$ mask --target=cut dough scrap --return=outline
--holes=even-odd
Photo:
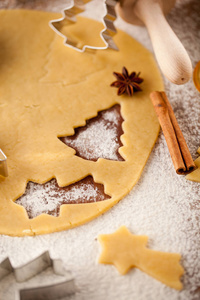
[[[186,176],[187,179],[192,181],[199,182],[200,182],[200,157],[198,157],[195,161],[195,166],[196,164],[197,169]],[[198,152],[199,155],[200,153],[200,147],[197,152]]]
[[[180,254],[174,253],[168,253],[157,251],[152,250],[146,248],[148,237],[146,236],[138,236],[131,234],[125,226],[121,226],[117,231],[111,234],[99,235],[98,239],[102,247],[102,252],[99,259],[99,263],[108,264],[113,264],[123,276],[125,274],[132,268],[138,268],[153,277],[165,284],[169,286],[178,290],[182,289],[182,283],[180,282],[180,278],[183,274],[184,270],[179,262],[181,258]]]
[[[87,222],[106,211],[126,195],[136,183],[139,178],[156,140],[159,132],[159,125],[148,94],[154,90],[163,90],[162,79],[152,54],[136,41],[120,30],[115,37],[115,42],[120,48],[119,52],[110,50],[98,51],[94,54],[88,53],[80,53],[63,45],[63,39],[54,33],[49,27],[48,22],[59,17],[59,14],[35,11],[17,10],[0,11],[0,39],[1,43],[0,52],[0,118],[2,126],[0,126],[0,146],[8,158],[9,178],[0,178],[0,234],[18,236],[48,233],[71,228]],[[80,180],[91,174],[95,182],[103,184],[105,192],[111,199],[96,203],[86,204],[68,204],[61,206],[60,217],[54,217],[44,214],[30,220],[24,208],[13,202],[25,192],[27,182],[31,181],[42,184],[55,177],[60,186],[65,186]],[[111,161],[101,158],[96,162],[86,160],[75,156],[75,150],[62,143],[57,137],[72,135],[75,127],[83,126],[87,120],[96,116],[99,111],[107,109],[116,104],[121,104],[121,113],[124,121],[122,125],[124,133],[121,138],[124,146],[120,148],[120,154],[126,161]],[[144,82],[141,86],[143,91],[136,94],[131,98],[125,95],[118,97],[115,89],[111,88],[110,84],[113,80],[113,71],[121,71],[123,64],[127,67],[129,71],[141,72]],[[81,26],[93,27],[94,32],[99,32],[103,24],[87,19],[82,19]]]

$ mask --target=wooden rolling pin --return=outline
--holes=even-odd
[[[122,18],[127,22],[132,24],[139,25],[145,24],[148,30],[152,43],[157,60],[160,67],[163,73],[172,83],[179,84],[184,84],[191,78],[192,74],[192,66],[191,61],[184,47],[167,22],[165,16],[175,4],[175,0],[120,0],[116,7],[117,11]]]

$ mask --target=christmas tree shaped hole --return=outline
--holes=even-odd
[[[109,109],[99,112],[97,116],[91,119],[87,120],[85,126],[76,128],[73,136],[60,137],[59,139],[64,143],[76,151],[76,155],[84,159],[96,161],[101,158],[118,161],[124,161],[124,160],[118,151],[121,146],[123,146],[120,137],[123,133],[122,127],[123,119],[120,112],[120,105],[117,104]]]

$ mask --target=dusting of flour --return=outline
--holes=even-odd
[[[93,181],[85,182],[78,182],[69,187],[59,188],[55,179],[54,179],[42,185],[31,182],[28,183],[25,194],[14,202],[23,206],[27,211],[29,218],[34,218],[43,213],[52,215],[53,216],[58,216],[60,211],[60,205],[65,204],[84,203],[100,201],[108,199],[99,184],[95,185]],[[87,122],[86,126],[77,129],[75,135],[72,137],[65,137],[63,141],[77,150],[77,155],[89,160],[96,160],[101,157],[102,158],[116,160],[122,160],[121,156],[119,155],[118,150],[121,145],[119,131],[122,133],[121,127],[122,119],[119,106],[115,105],[115,106],[107,110],[100,112],[98,116],[88,121]]]
[[[122,133],[121,125],[122,121],[122,118],[119,111],[119,106],[116,105],[108,110],[100,112],[97,117],[87,121],[86,126],[79,128],[75,129],[75,135],[71,137],[65,137],[61,139],[64,143],[76,150],[76,155],[77,155],[85,159],[96,161],[100,158],[108,159],[113,160],[123,160],[121,156],[119,155],[118,150],[121,145],[120,136]]]
[[[23,206],[26,210],[28,214],[29,218],[33,218],[43,213],[49,214],[55,217],[59,215],[61,205],[64,204],[86,203],[100,201],[108,199],[108,197],[103,191],[103,185],[94,183],[92,177],[88,177],[80,181],[67,187],[59,187],[56,180],[54,179],[44,184],[38,184],[31,182],[29,182],[26,189],[26,193],[19,198],[15,203]]]
[[[77,293],[69,297],[68,300],[135,300],[200,300],[200,184],[188,181],[182,176],[177,176],[174,171],[168,151],[165,140],[161,134],[139,182],[130,193],[117,205],[103,215],[89,223],[71,230],[41,236],[17,238],[6,236],[0,236],[0,260],[8,256],[16,267],[29,261],[48,249],[54,258],[62,258],[65,267],[73,273],[76,283]],[[142,235],[147,235],[149,239],[148,247],[155,250],[177,252],[182,255],[181,263],[186,271],[182,279],[184,287],[183,291],[177,291],[168,287],[137,269],[131,270],[126,276],[122,276],[117,273],[114,267],[107,265],[97,265],[97,259],[100,248],[95,238],[100,234],[111,233],[117,230],[122,225],[126,225],[133,234]],[[184,86],[176,86],[165,79],[166,92],[170,99],[177,118],[192,155],[196,159],[195,152],[199,146],[200,126],[199,118],[200,106],[199,93],[195,90],[192,80]],[[168,20],[189,53],[194,67],[200,58],[199,13],[199,0],[178,0],[175,7],[168,16]],[[12,8],[16,7],[16,2],[20,8],[22,1],[27,8],[31,8],[35,2],[41,10],[45,5],[49,10],[53,9],[59,12],[71,2],[67,0],[42,1],[38,0],[25,1],[5,0],[0,2],[0,7],[4,3],[12,3]],[[132,26],[119,19],[116,22],[116,26],[127,32],[145,45],[148,49],[153,50],[146,28],[142,27]],[[13,277],[9,276],[0,283],[0,300],[13,300],[15,296],[16,283]],[[100,19],[105,12],[102,8],[102,1],[93,0],[86,13]]]

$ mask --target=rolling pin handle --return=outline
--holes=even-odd
[[[191,61],[184,47],[167,22],[163,13],[161,6],[161,2],[158,0],[138,0],[135,5],[134,10],[135,15],[142,20],[146,26],[149,32],[156,57],[160,67],[165,76],[172,82],[176,84],[184,84],[191,78],[192,74],[192,66]]]

